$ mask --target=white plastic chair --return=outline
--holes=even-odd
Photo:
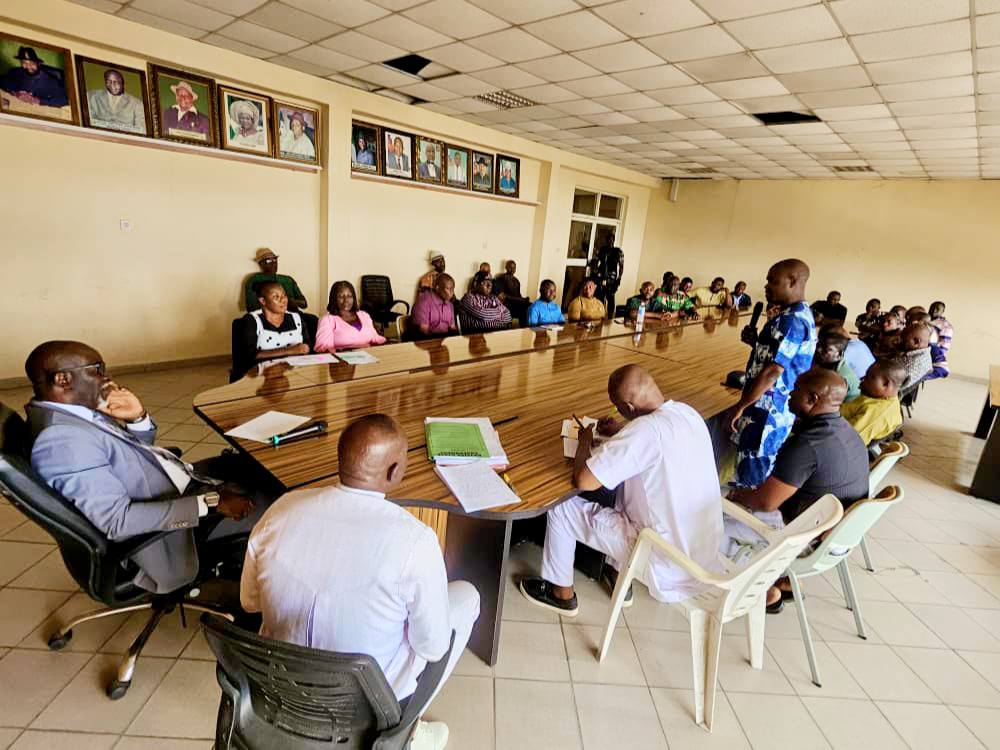
[[[898,461],[910,454],[910,450],[906,444],[894,441],[883,444],[881,454],[870,464],[869,477],[869,497],[875,497],[878,487]],[[863,536],[859,544],[865,563],[866,569],[870,572],[876,572]]]
[[[608,651],[627,592],[633,580],[644,572],[651,554],[660,554],[705,585],[705,591],[679,603],[689,612],[694,678],[695,720],[711,732],[723,625],[737,617],[747,616],[746,628],[751,666],[762,670],[764,639],[766,592],[809,542],[837,523],[843,515],[841,504],[833,495],[825,495],[781,531],[771,528],[739,506],[722,499],[723,512],[751,528],[767,541],[767,546],[752,555],[746,565],[739,567],[720,554],[723,573],[712,573],[693,561],[649,527],[640,533],[626,567],[620,572],[612,597],[611,613],[598,656],[602,662]]]
[[[821,574],[834,567],[838,570],[848,609],[853,612],[858,635],[861,639],[867,639],[859,604],[850,574],[849,557],[854,548],[863,540],[864,535],[884,514],[888,509],[903,499],[903,489],[897,486],[888,486],[873,498],[858,501],[851,506],[840,521],[812,553],[792,561],[787,571],[791,584],[813,683],[821,688],[817,663],[800,583],[800,579]]]

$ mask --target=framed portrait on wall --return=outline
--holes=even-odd
[[[468,149],[457,146],[446,145],[446,182],[448,186],[466,189],[470,188],[470,153]]]
[[[268,156],[272,154],[271,124],[273,105],[270,97],[236,89],[220,84],[218,90],[221,118],[221,127],[222,145],[223,149]]]
[[[71,53],[68,49],[0,32],[0,112],[27,117],[74,124],[78,124],[78,115]]]
[[[388,128],[383,128],[382,143],[383,154],[382,161],[383,175],[405,179],[413,180],[413,135]]]
[[[76,69],[80,90],[81,120],[84,127],[148,137],[152,136],[152,121],[146,83],[146,75],[144,71],[82,56],[75,56]]]
[[[443,183],[444,179],[444,145],[439,141],[421,136],[416,136],[416,177],[418,181],[439,184]]]
[[[301,163],[320,164],[321,136],[320,113],[318,109],[283,102],[275,100],[274,105],[274,128],[275,154],[278,158]]]
[[[520,161],[518,158],[497,154],[496,181],[496,193],[502,195],[514,198],[519,198]]]
[[[156,137],[181,142],[214,147],[218,145],[217,138],[217,114],[215,102],[214,80],[183,71],[167,68],[152,63],[148,67],[150,77],[154,130]]]
[[[379,146],[379,126],[360,121],[352,121],[351,164],[352,171],[377,175],[380,171],[379,159],[380,155]]]
[[[494,158],[493,154],[482,152],[472,151],[472,189],[475,191],[491,193],[494,191]]]

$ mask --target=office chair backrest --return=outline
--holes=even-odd
[[[4,404],[0,402],[0,451],[13,455],[27,458],[30,452],[30,436],[27,424],[23,418],[13,410]]]
[[[218,661],[217,675],[223,694],[217,726],[216,747],[279,750],[369,750],[381,732],[398,724],[402,715],[399,704],[376,661],[370,656],[358,654],[340,654],[289,644],[250,633],[217,616],[205,615],[202,620],[207,640]]]
[[[360,303],[370,307],[377,311],[387,310],[391,305],[394,298],[392,292],[391,282],[388,276],[382,275],[362,275],[361,280],[361,298]]]

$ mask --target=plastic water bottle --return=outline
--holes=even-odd
[[[637,313],[635,329],[637,333],[642,331],[643,329],[646,310],[646,303],[640,303]]]

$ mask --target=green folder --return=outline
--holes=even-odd
[[[432,461],[440,457],[481,458],[489,458],[489,454],[482,436],[479,426],[475,424],[447,422],[430,422],[425,424],[425,430],[428,456]]]

